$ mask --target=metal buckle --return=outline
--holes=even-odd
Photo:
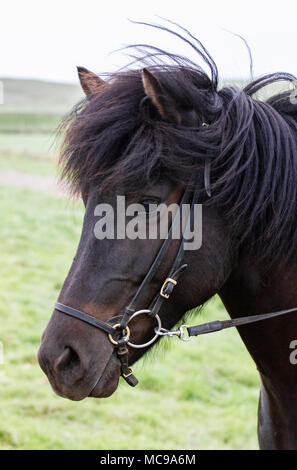
[[[160,336],[164,336],[171,337],[176,336],[181,340],[185,342],[187,342],[191,340],[192,339],[188,334],[187,328],[188,330],[188,325],[183,324],[177,329],[179,330],[169,330],[165,328],[160,328],[159,330],[155,329],[155,333]]]
[[[129,368],[130,372],[127,374],[122,373],[124,374],[122,374],[125,379],[129,377],[133,374],[133,370]]]
[[[125,326],[127,327],[123,330],[123,334],[122,339],[124,339],[124,342],[127,343],[128,343],[130,336],[130,330],[128,326]],[[108,337],[112,344],[118,346],[119,342],[113,339],[112,334],[108,334]],[[121,326],[119,322],[117,325],[116,323],[113,327],[115,330],[119,328]]]
[[[168,283],[172,283],[175,287],[177,285],[177,281],[171,278],[166,278],[166,279],[163,284],[160,291],[160,295],[166,299],[168,299],[170,296],[170,294],[163,293]]]

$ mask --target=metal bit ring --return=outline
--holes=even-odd
[[[152,344],[156,341],[159,336],[160,335],[156,334],[155,335],[152,339],[145,343],[141,344],[137,344],[131,343],[129,340],[127,343],[131,348],[138,349],[144,348]],[[147,314],[151,313],[151,310],[143,309],[145,310],[140,310],[135,312],[131,317],[129,320],[129,322],[134,318],[141,314]],[[161,320],[159,316],[160,315],[154,315],[153,319],[156,319],[158,325],[157,327],[159,331],[162,327]]]

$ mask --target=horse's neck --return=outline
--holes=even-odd
[[[292,343],[297,337],[297,311],[277,318],[265,320],[255,324],[239,328],[239,332],[248,350],[256,363],[261,376],[262,386],[261,397],[259,409],[259,430],[260,442],[264,448],[297,448],[297,364],[292,363],[292,347],[296,348],[296,344]],[[297,307],[297,265],[280,269],[276,269],[263,279],[258,270],[243,264],[236,268],[222,289],[220,295],[225,306],[232,318],[270,312]],[[286,429],[285,433],[280,432],[284,428]]]
[[[241,264],[233,272],[219,294],[227,310],[232,318],[271,312],[297,307],[297,265],[276,270],[263,278],[257,270]],[[282,368],[289,364],[290,342],[297,338],[297,311],[274,319],[270,319],[241,328],[239,332],[245,344],[258,366],[259,370],[265,372],[269,375],[275,370],[276,362],[284,361]],[[297,366],[294,370],[297,375]]]

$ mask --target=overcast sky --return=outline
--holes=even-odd
[[[296,49],[297,41],[297,0],[248,0],[244,1],[238,0],[147,0],[121,0],[41,0],[2,0],[1,7],[0,48],[1,52],[0,77],[21,77],[70,82],[77,82],[75,66],[81,65],[97,72],[111,71],[125,64],[127,60],[122,53],[109,54],[115,50],[129,44],[144,42],[159,46],[195,59],[191,50],[167,34],[129,23],[128,19],[152,22],[160,21],[155,15],[166,17],[183,25],[204,43],[215,59],[222,77],[248,77],[249,71],[248,55],[243,43],[224,30],[229,30],[244,36],[252,49],[256,75],[278,71],[290,72],[297,75]]]

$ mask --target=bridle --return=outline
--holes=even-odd
[[[185,229],[183,231],[180,244],[175,258],[166,278],[158,292],[147,309],[136,310],[143,297],[147,287],[153,278],[165,256],[171,243],[174,227],[180,217],[179,210],[175,215],[167,236],[157,254],[150,268],[129,304],[125,309],[123,314],[116,316],[105,322],[90,315],[59,302],[55,303],[55,309],[58,311],[87,323],[105,332],[116,351],[121,363],[121,375],[129,385],[136,386],[138,381],[129,365],[128,355],[129,351],[128,347],[133,348],[147,348],[159,338],[163,336],[171,337],[175,336],[184,341],[189,341],[192,337],[210,333],[224,329],[241,326],[283,315],[292,312],[297,311],[297,307],[269,313],[249,316],[223,321],[214,321],[194,326],[182,325],[176,330],[168,330],[162,327],[161,319],[158,314],[163,302],[168,300],[177,284],[180,275],[188,266],[182,263],[184,252],[184,243],[190,228],[195,205],[198,200],[198,191],[190,189],[190,184],[186,189],[180,202],[180,207],[191,201]],[[130,341],[130,332],[129,323],[135,318],[142,314],[147,315],[155,321],[157,325],[155,329],[153,338],[142,344],[135,344]],[[210,196],[208,180],[209,170],[206,165],[204,176],[206,194]]]
[[[55,303],[55,309],[65,314],[76,318],[102,330],[107,334],[110,341],[117,350],[117,354],[121,362],[121,375],[126,380],[129,385],[133,386],[137,385],[138,381],[129,367],[128,362],[128,346],[132,348],[146,348],[155,342],[162,335],[166,335],[158,313],[164,301],[169,299],[171,294],[177,283],[180,275],[187,266],[186,264],[181,264],[184,252],[184,244],[190,229],[195,206],[198,200],[198,190],[193,191],[189,185],[186,189],[179,204],[180,209],[185,204],[191,202],[185,228],[182,233],[181,241],[176,256],[164,282],[163,283],[160,290],[153,299],[148,309],[137,310],[137,305],[139,305],[145,295],[146,289],[156,273],[167,252],[172,240],[174,230],[180,219],[180,210],[176,213],[166,238],[162,244],[150,268],[129,304],[125,309],[123,315],[116,316],[105,322],[64,304],[59,302]],[[157,322],[157,326],[154,337],[146,343],[138,345],[130,342],[130,330],[128,325],[130,321],[141,314],[147,314]],[[183,333],[179,336],[183,339]]]

